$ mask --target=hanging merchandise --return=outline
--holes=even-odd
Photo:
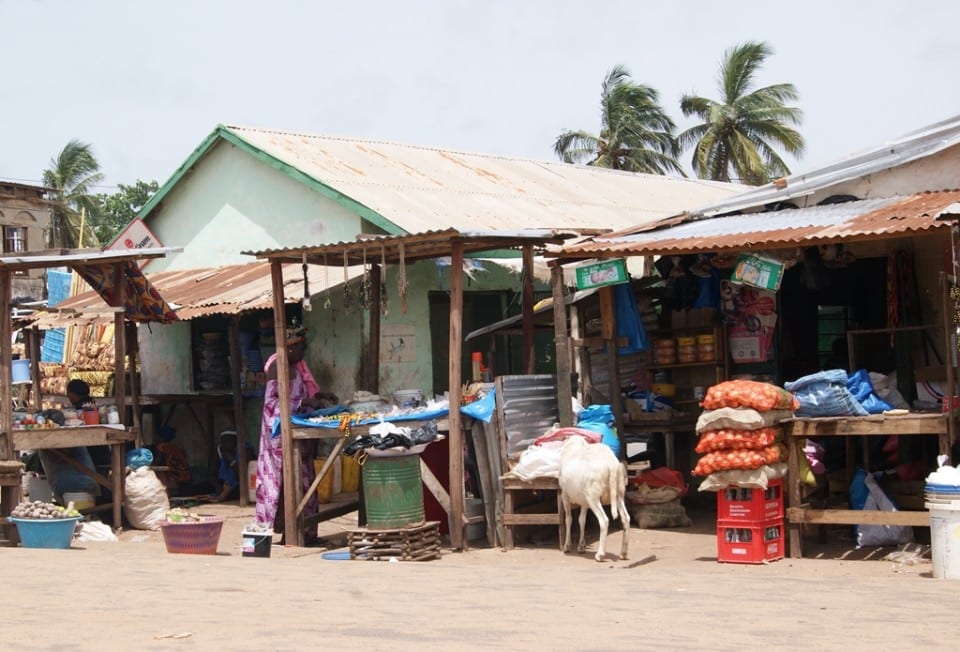
[[[343,288],[344,302],[344,306],[345,312],[350,313],[354,302],[353,292],[354,292],[349,280],[348,263],[348,257],[346,252],[343,253],[343,268],[344,284]]]
[[[405,254],[403,242],[399,242],[398,245],[399,265],[398,276],[398,293],[401,303],[401,314],[406,315],[407,306],[406,301],[406,296],[407,284],[405,264]]]
[[[380,283],[380,311],[383,316],[387,316],[389,311],[389,305],[387,289],[388,288],[386,270],[387,270],[386,261],[385,247],[381,244],[381,257],[380,272],[381,276]]]
[[[323,305],[324,309],[330,309],[331,305],[330,293],[331,289],[329,277],[329,268],[326,255],[324,254],[323,258],[324,278],[324,285],[325,299]]]
[[[363,271],[362,276],[359,293],[359,302],[361,307],[365,310],[371,308],[372,299],[371,276],[366,257],[368,253],[364,247],[362,255],[362,267]]]
[[[303,283],[304,289],[302,303],[302,310],[308,312],[312,310],[312,306],[310,301],[310,297],[308,273],[308,268],[305,251],[302,255],[302,261]]]

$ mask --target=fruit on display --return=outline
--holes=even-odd
[[[19,503],[11,513],[11,517],[23,519],[56,519],[75,518],[81,516],[80,512],[74,508],[72,503],[66,507],[40,501],[33,501]]]

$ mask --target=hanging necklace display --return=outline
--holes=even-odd
[[[389,313],[389,309],[387,287],[386,264],[385,247],[381,245],[380,285],[380,310],[382,315],[385,316]]]
[[[344,308],[347,313],[351,313],[353,302],[353,289],[350,284],[348,270],[348,258],[346,250],[343,256],[343,264],[344,286],[343,292],[344,296]]]
[[[302,310],[308,312],[312,310],[312,306],[310,298],[307,258],[305,251],[302,255],[303,288],[304,287],[302,303]]]
[[[405,316],[407,307],[406,302],[406,296],[407,284],[405,264],[405,254],[403,242],[398,242],[398,249],[399,262],[398,275],[398,294],[400,298],[401,314]]]
[[[363,270],[360,288],[360,304],[363,309],[368,310],[371,306],[371,284],[370,271],[367,264],[367,249],[364,247],[362,255],[362,266]]]
[[[323,305],[324,309],[330,309],[331,305],[331,301],[330,296],[331,290],[329,276],[329,267],[327,263],[327,257],[325,253],[323,256],[324,278],[324,287],[325,299]]]

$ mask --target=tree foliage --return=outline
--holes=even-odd
[[[789,174],[789,168],[778,153],[779,149],[798,157],[804,150],[804,138],[790,125],[799,125],[803,117],[800,109],[787,104],[798,99],[798,92],[792,84],[778,84],[752,90],[755,74],[773,50],[765,43],[748,41],[725,51],[721,64],[719,80],[721,100],[714,100],[687,93],[681,99],[680,107],[684,116],[695,116],[703,121],[680,134],[679,141],[684,150],[692,148],[692,167],[697,177],[721,181],[739,180],[749,185],[760,185],[774,178]]]
[[[97,206],[92,193],[93,188],[103,179],[98,162],[90,145],[74,139],[68,142],[58,155],[50,159],[50,167],[42,173],[43,184],[51,189],[51,215],[52,219],[49,243],[54,248],[96,247],[100,244],[92,228],[97,216]]]
[[[565,162],[578,163],[607,168],[654,174],[684,173],[676,157],[679,152],[677,142],[674,136],[675,125],[660,104],[658,92],[651,87],[631,81],[629,72],[623,65],[617,65],[608,72],[602,84],[601,101],[601,129],[598,136],[582,130],[566,131],[558,136],[554,144],[554,151]]]
[[[95,232],[101,243],[110,244],[123,229],[132,221],[154,193],[159,189],[159,184],[155,180],[147,182],[138,179],[133,185],[118,184],[118,191],[111,194],[99,194],[94,198],[97,205],[97,215]]]

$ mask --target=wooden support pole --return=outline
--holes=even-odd
[[[42,393],[40,387],[40,360],[41,354],[40,339],[40,332],[38,327],[34,326],[25,330],[27,337],[27,355],[30,359],[31,365],[30,377],[32,382],[31,391],[31,400],[34,411],[40,411],[42,408]]]
[[[616,319],[614,289],[611,285],[600,288],[599,295],[599,300],[601,316],[601,330],[607,354],[608,380],[608,396],[613,414],[616,422],[617,431],[622,437],[623,429],[622,402],[621,393],[619,355],[616,333]],[[621,451],[625,451],[625,447],[621,447]]]
[[[532,245],[527,244],[522,247],[522,264],[523,268],[522,279],[522,320],[524,368],[526,374],[533,374],[535,370],[534,327],[534,290],[533,286],[534,258]]]
[[[127,365],[130,371],[131,393],[131,417],[132,425],[135,431],[135,447],[140,448],[143,444],[143,438],[140,409],[140,397],[138,384],[137,361],[139,353],[138,330],[137,325],[133,322],[126,322],[125,327],[125,332],[127,355]],[[117,409],[122,423],[126,424],[126,410]]]
[[[450,519],[450,536],[452,548],[458,550],[464,547],[464,531],[463,518],[465,502],[463,449],[460,412],[462,373],[462,365],[461,361],[462,347],[463,273],[464,247],[462,239],[455,239],[452,244],[450,290],[449,355],[448,393],[449,397],[449,472],[451,508],[449,515]]]
[[[118,411],[122,416],[125,412],[127,391],[125,369],[125,310],[115,313],[114,319],[114,344],[115,348],[114,375],[114,384],[115,404]],[[113,265],[114,281],[116,289],[115,295],[117,307],[125,308],[126,303],[126,286],[123,262]]]
[[[371,303],[369,313],[368,373],[366,385],[366,389],[374,394],[379,394],[379,373],[381,326],[382,271],[379,265],[373,264],[370,271],[370,285]]]
[[[12,406],[13,397],[11,384],[12,374],[12,358],[11,349],[12,327],[10,314],[12,297],[11,272],[6,269],[0,269],[0,326],[0,337],[2,337],[2,346],[0,346],[0,460],[12,460],[15,456],[11,436],[13,423]]]
[[[276,349],[276,360],[279,397],[282,456],[282,466],[283,506],[278,505],[278,509],[283,509],[284,519],[284,535],[286,543],[299,546],[303,544],[300,530],[296,517],[296,505],[299,498],[299,489],[298,484],[299,469],[295,469],[294,442],[292,437],[290,399],[290,366],[287,353],[286,338],[285,306],[282,267],[281,262],[271,261],[271,271]]]
[[[956,412],[953,406],[953,398],[956,394],[956,382],[954,361],[957,343],[953,339],[952,334],[956,332],[956,325],[952,323],[956,309],[951,303],[949,288],[950,284],[946,274],[941,272],[940,276],[941,296],[941,315],[944,334],[947,395],[947,437],[940,439],[941,443],[939,454],[951,456],[951,449],[957,438],[956,425]]]
[[[557,377],[557,386],[558,414],[561,426],[569,427],[573,425],[571,374],[572,369],[570,345],[567,324],[567,314],[564,293],[563,269],[561,265],[556,265],[551,268],[551,278],[553,303]]]
[[[248,505],[248,500],[247,481],[248,483],[247,464],[246,441],[244,424],[243,401],[243,393],[240,380],[242,369],[241,361],[243,354],[240,348],[240,334],[239,317],[235,315],[230,320],[228,326],[228,335],[230,354],[232,401],[233,414],[236,437],[237,472],[240,479],[239,504],[242,508]]]

